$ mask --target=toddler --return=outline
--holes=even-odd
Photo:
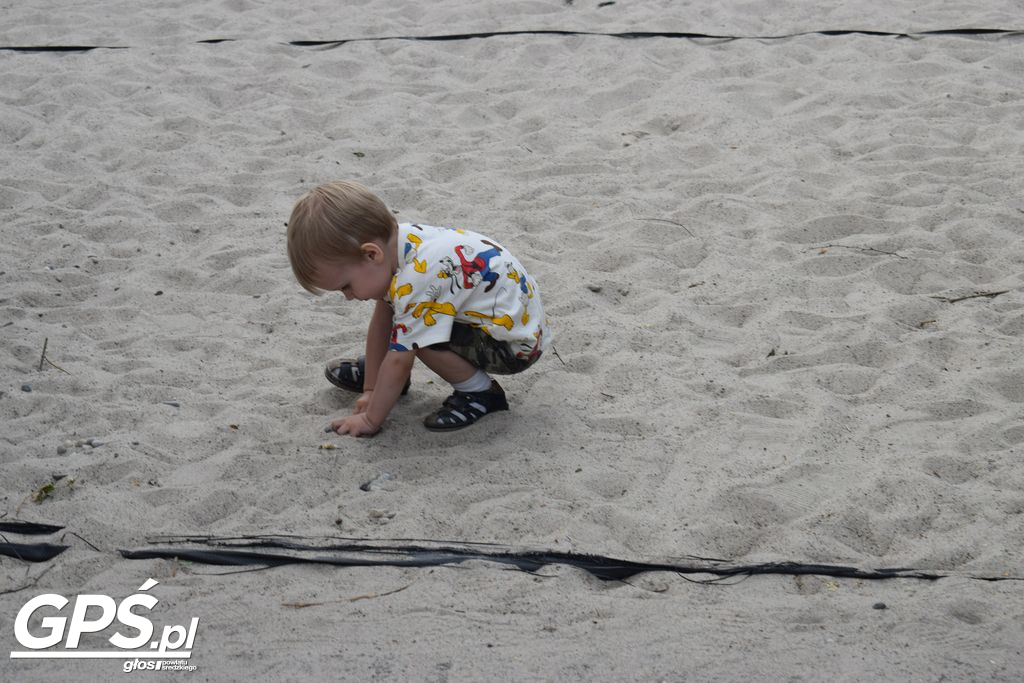
[[[354,414],[333,420],[330,427],[340,434],[365,437],[377,433],[400,396],[408,391],[411,367],[417,358],[454,388],[440,408],[423,420],[427,430],[447,431],[465,428],[489,413],[509,409],[503,389],[490,374],[515,374],[533,365],[552,342],[536,282],[509,251],[488,237],[466,230],[398,223],[382,201],[366,188],[354,182],[340,181],[319,186],[298,199],[288,224],[287,247],[292,269],[299,283],[310,292],[339,291],[348,299],[376,301],[368,328],[364,356],[353,359],[340,358],[328,362],[325,374],[334,385],[359,393]]]

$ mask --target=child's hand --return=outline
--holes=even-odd
[[[373,394],[373,390],[363,391],[361,396],[357,400],[355,404],[355,410],[354,414],[358,414],[366,412]]]
[[[362,412],[354,415],[336,419],[331,422],[331,427],[339,434],[346,434],[357,437],[362,436],[371,436],[375,434],[380,430],[380,426],[376,426],[371,423],[366,413]]]

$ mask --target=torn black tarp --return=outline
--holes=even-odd
[[[118,551],[127,559],[177,559],[208,564],[238,566],[279,566],[289,564],[323,564],[346,567],[392,566],[399,567],[431,567],[480,560],[512,566],[523,571],[534,572],[547,565],[558,564],[574,566],[602,580],[624,580],[645,572],[665,571],[683,574],[707,574],[722,577],[774,574],[795,575],[812,574],[861,579],[889,579],[902,578],[934,580],[944,577],[942,573],[903,568],[865,569],[850,566],[792,562],[738,564],[716,559],[689,557],[682,560],[652,562],[625,560],[600,555],[533,549],[521,549],[494,544],[398,539],[314,539],[320,542],[298,541],[291,537],[258,536],[234,537],[181,536],[150,539],[150,543],[177,547],[155,547]]]
[[[46,535],[54,533],[63,529],[65,527],[46,524],[18,521],[9,521],[7,522],[0,522],[0,533],[15,533],[25,535]]]
[[[288,41],[288,45],[305,48],[330,49],[357,42],[409,41],[448,42],[519,36],[569,36],[602,37],[631,40],[660,39],[731,41],[781,41],[806,36],[837,37],[855,35],[888,38],[908,38],[916,40],[929,37],[959,36],[966,37],[986,36],[994,39],[1019,38],[1024,32],[1021,28],[1008,28],[961,27],[956,28],[905,32],[859,28],[818,29],[791,33],[759,35],[755,34],[720,34],[689,31],[641,31],[611,32],[559,29],[524,29],[412,35],[391,35],[309,40],[299,39]],[[0,50],[21,53],[85,53],[94,50],[125,50],[140,47],[124,45],[0,45]],[[217,37],[193,41],[197,44],[210,45],[238,42],[245,39]]]
[[[0,543],[0,555],[11,557],[21,560],[31,562],[42,562],[50,560],[65,551],[70,546],[43,543],[37,544],[29,544],[7,543]]]
[[[1021,29],[1001,28],[956,28],[911,32],[902,32],[862,29],[825,29],[783,34],[765,35],[713,34],[697,32],[673,31],[647,31],[613,32],[548,29],[537,29],[473,32],[450,34],[377,36],[373,37],[343,38],[332,40],[292,40],[289,44],[298,47],[311,47],[328,49],[350,43],[390,41],[394,40],[443,42],[530,35],[577,36],[594,36],[633,40],[660,38],[692,40],[697,39],[707,39],[719,41],[780,41],[805,36],[819,35],[830,37],[853,35],[902,38],[921,38],[929,36],[988,36],[1003,37],[1021,35]]]

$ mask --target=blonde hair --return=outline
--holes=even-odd
[[[380,240],[386,244],[397,230],[397,221],[382,201],[364,186],[352,181],[333,181],[319,186],[306,193],[295,203],[287,228],[287,250],[293,273],[302,287],[316,294],[322,293],[314,284],[317,260],[354,261],[361,257],[361,244]]]

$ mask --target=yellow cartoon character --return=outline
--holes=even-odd
[[[405,311],[413,310],[413,317],[418,319],[422,317],[424,324],[428,326],[432,326],[436,324],[435,314],[452,316],[456,316],[456,310],[454,304],[447,302],[442,303],[435,301],[426,301],[428,302],[411,303],[406,306]]]
[[[508,270],[506,276],[517,284],[520,291],[520,300],[523,307],[523,314],[521,319],[522,325],[527,325],[530,319],[528,311],[529,302],[533,297],[533,288],[531,284],[524,274],[520,274],[514,267],[512,263],[505,263]]]
[[[525,275],[518,272],[511,263],[507,263],[506,266],[508,271],[506,277],[512,280],[518,285],[521,292],[523,294],[529,299],[533,299],[533,289],[532,285],[527,279]]]
[[[473,311],[466,311],[465,315],[469,317],[479,318],[490,322],[496,326],[504,327],[506,330],[511,331],[514,326],[514,320],[507,314],[500,317],[494,317],[484,313]],[[483,328],[486,332],[486,328]]]
[[[402,297],[411,294],[413,290],[413,286],[409,283],[406,283],[400,286],[397,286],[397,276],[392,279],[389,289],[389,299],[393,302]]]
[[[403,256],[407,264],[410,263],[413,265],[415,271],[419,273],[425,273],[427,266],[426,261],[417,259],[418,249],[422,242],[422,238],[414,234],[408,234],[406,238],[407,242],[404,247]]]

